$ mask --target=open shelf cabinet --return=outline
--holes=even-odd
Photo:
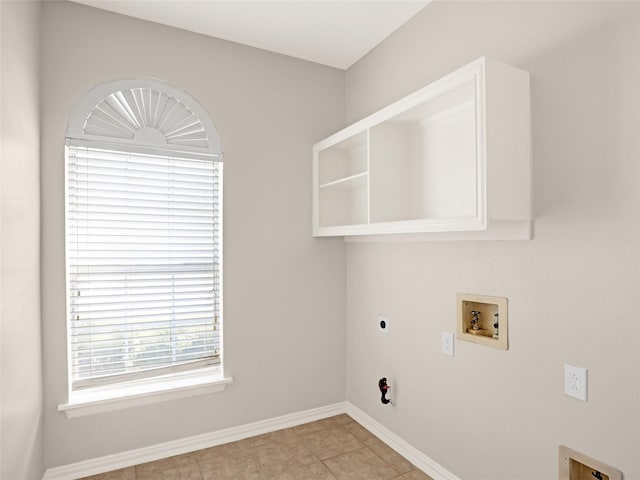
[[[318,236],[366,236],[386,234],[410,235],[405,238],[434,238],[518,238],[531,238],[530,189],[530,122],[529,73],[486,58],[481,58],[316,144],[313,149],[313,235]]]

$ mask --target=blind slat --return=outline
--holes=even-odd
[[[68,145],[67,166],[67,265],[70,325],[72,383],[73,389],[148,375],[148,371],[187,368],[191,365],[214,364],[219,361],[221,302],[221,198],[222,164],[211,159],[180,158],[172,151],[142,154]]]

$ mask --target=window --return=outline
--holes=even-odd
[[[202,107],[189,96],[155,80],[116,81],[96,88],[80,99],[71,115],[66,144],[66,199],[67,298],[70,392],[221,365],[222,281],[222,158],[215,128]]]

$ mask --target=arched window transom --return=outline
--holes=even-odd
[[[221,374],[222,265],[222,158],[219,139],[213,123],[204,108],[192,97],[157,80],[135,79],[110,82],[91,89],[77,101],[70,115],[66,141],[66,210],[67,290],[70,380],[71,392],[203,369]]]

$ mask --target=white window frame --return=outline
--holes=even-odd
[[[128,79],[109,82],[98,86],[84,94],[75,104],[70,115],[67,131],[67,145],[84,146],[136,153],[159,151],[185,158],[205,158],[222,162],[222,152],[219,138],[214,125],[205,109],[191,96],[160,81],[153,79]],[[205,361],[175,371],[159,370],[157,375],[133,375],[115,383],[102,384],[98,382],[88,388],[72,389],[71,345],[70,340],[71,325],[67,326],[68,349],[68,400],[57,408],[70,418],[185,397],[222,391],[233,382],[232,378],[224,375],[223,363],[222,332],[218,332],[220,364],[211,366]],[[188,120],[171,129],[163,128],[174,121],[177,115]],[[114,110],[105,102],[110,101],[113,105],[114,98],[123,100],[123,105]],[[219,309],[222,313],[222,278],[220,282]],[[222,210],[222,178],[219,185],[220,206]],[[222,247],[222,232],[220,232],[220,250]],[[69,296],[68,286],[64,295]],[[65,193],[68,188],[65,179]]]

